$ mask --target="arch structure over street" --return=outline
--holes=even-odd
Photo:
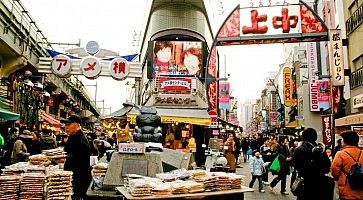
[[[206,83],[209,107],[209,113],[214,121],[218,118],[218,74],[219,68],[218,64],[217,47],[220,46],[279,43],[290,43],[309,42],[328,41],[328,29],[323,20],[319,17],[315,11],[308,6],[305,2],[297,0],[286,0],[282,1],[276,0],[265,1],[255,0],[241,2],[229,15],[221,26],[215,37],[207,60],[206,75]]]

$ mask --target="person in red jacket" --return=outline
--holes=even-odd
[[[341,137],[343,138],[342,143],[342,147],[341,151],[338,151],[335,156],[331,167],[332,175],[336,181],[338,181],[339,194],[340,200],[363,200],[363,190],[354,190],[350,187],[345,174],[349,173],[351,167],[357,160],[359,164],[363,164],[363,155],[362,150],[358,147],[359,137],[357,133],[353,131],[342,132]]]

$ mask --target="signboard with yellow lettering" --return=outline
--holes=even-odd
[[[292,87],[292,83],[291,68],[287,67],[286,66],[283,70],[283,91],[284,105],[288,107],[292,105],[292,91],[293,93]]]

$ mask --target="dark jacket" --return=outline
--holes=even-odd
[[[41,150],[46,150],[53,149],[57,147],[56,138],[51,135],[41,135],[38,140],[39,144]]]
[[[67,157],[64,166],[64,170],[71,171],[73,172],[73,191],[75,197],[85,197],[87,190],[92,178],[90,168],[90,155],[91,155],[89,142],[81,130],[79,130],[73,135],[69,137],[64,149],[67,153]]]
[[[322,200],[329,199],[331,200],[333,198],[334,182],[330,177],[324,175],[330,171],[331,164],[328,157],[325,153],[313,152],[313,148],[317,145],[307,142],[303,142],[303,144],[295,149],[293,160],[293,164],[298,173],[298,176],[304,178],[304,194],[300,197],[298,199],[306,200],[311,199],[317,199]]]
[[[278,155],[279,155],[280,167],[279,175],[280,174],[282,174],[286,175],[290,173],[289,166],[287,160],[287,159],[289,156],[289,150],[287,146],[282,144],[278,144],[276,148],[276,150],[273,155],[273,159],[274,158]]]

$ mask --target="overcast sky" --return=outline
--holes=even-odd
[[[90,0],[22,0],[31,15],[50,42],[58,42],[77,43],[81,38],[81,47],[84,47],[87,42],[93,40],[97,41],[101,48],[107,49],[126,55],[137,52],[139,48],[132,45],[134,31],[138,32],[143,31],[146,20],[146,14],[152,0],[106,0],[102,1]],[[219,54],[221,57],[221,68],[226,70],[230,77],[231,87],[234,95],[240,101],[253,98],[258,98],[264,83],[264,78],[269,71],[278,71],[278,66],[282,61],[283,53],[281,44],[275,45],[250,45],[227,47],[219,48]],[[115,81],[110,78],[99,78],[93,81],[83,78],[85,85],[95,85],[96,80],[98,85],[97,96],[97,101],[101,100],[105,100],[105,107],[112,107],[112,112],[122,107],[122,103],[126,100],[126,90],[125,81]],[[239,2],[235,0],[206,0],[206,2],[212,5],[209,15],[210,19],[215,21],[211,24],[215,25],[214,30],[217,30],[224,19]],[[93,98],[95,95],[95,86],[86,86]],[[60,48],[55,46],[57,50],[62,51],[70,47],[62,47]],[[98,102],[99,107],[102,107],[102,102]],[[106,109],[105,114],[110,112]]]

